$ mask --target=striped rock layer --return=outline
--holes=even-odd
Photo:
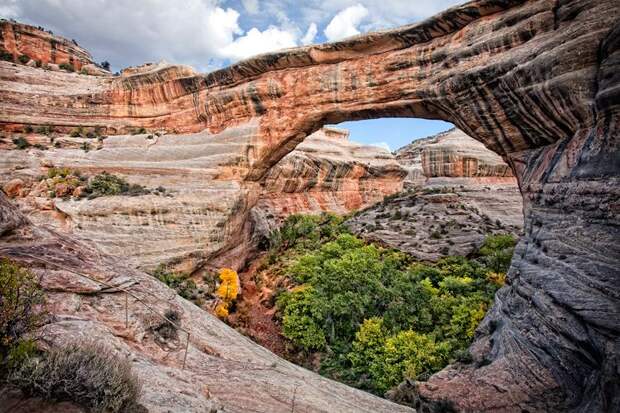
[[[421,23],[331,43],[263,55],[205,75],[159,74],[159,70],[114,78],[95,78],[78,82],[77,88],[34,82],[25,90],[22,86],[29,74],[0,67],[0,122],[6,124],[48,123],[61,126],[80,125],[102,126],[116,132],[141,126],[190,132],[229,133],[250,123],[258,125],[250,140],[246,181],[259,181],[271,167],[320,126],[341,121],[392,116],[448,120],[506,160],[517,179],[524,199],[524,236],[517,246],[506,286],[498,292],[495,303],[480,326],[471,349],[473,363],[448,367],[416,387],[416,403],[431,408],[443,400],[450,400],[458,410],[479,411],[611,411],[620,409],[620,390],[617,378],[620,348],[620,299],[618,292],[620,257],[618,206],[620,197],[618,144],[620,101],[620,4],[615,0],[477,0],[451,9]]]
[[[94,64],[93,59],[89,52],[74,42],[37,27],[6,20],[0,20],[0,50],[12,54],[15,59],[23,55],[27,56],[34,61],[38,61],[42,64],[54,64],[59,65],[65,63],[73,65],[74,69],[79,71],[84,66]]]

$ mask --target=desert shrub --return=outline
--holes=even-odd
[[[85,152],[89,152],[91,148],[91,146],[89,142],[82,142],[81,147],[81,149],[85,151]]]
[[[23,337],[41,325],[44,320],[45,314],[42,308],[44,302],[43,295],[38,279],[28,270],[5,258],[0,258],[0,363],[5,359],[13,347],[17,345]]]
[[[145,328],[155,334],[156,341],[160,342],[162,344],[170,340],[174,340],[178,338],[178,329],[181,320],[179,312],[177,310],[170,308],[164,314],[164,318],[157,314],[153,313],[149,314],[145,321]]]
[[[199,305],[203,299],[204,291],[196,285],[196,283],[191,279],[189,274],[181,272],[175,272],[171,270],[164,264],[160,264],[151,274],[154,277],[163,282],[168,286],[176,291],[183,298],[190,300]]]
[[[51,126],[47,125],[43,125],[45,126],[39,126],[36,130],[37,133],[45,135],[49,135],[52,131],[52,130]]]
[[[94,342],[86,343],[73,342],[53,349],[39,357],[31,357],[11,372],[8,379],[11,384],[18,387],[28,395],[56,401],[70,401],[81,405],[93,412],[121,412],[132,411],[137,407],[141,391],[141,384],[131,370],[131,365],[128,360],[120,358],[103,345]]]
[[[480,256],[487,266],[497,273],[504,273],[508,270],[514,252],[514,248],[516,244],[516,239],[510,234],[488,236],[479,251]]]
[[[129,184],[124,179],[106,172],[103,172],[91,178],[88,184],[88,192],[95,196],[118,195],[128,190]]]
[[[30,60],[30,59],[27,55],[23,55],[23,54],[18,57],[18,61],[23,64],[27,64]]]
[[[60,69],[63,70],[70,72],[75,72],[75,68],[72,63],[64,62],[66,63],[61,63],[59,66]]]
[[[103,172],[91,178],[86,189],[89,194],[90,199],[102,196],[123,195],[132,196],[136,196],[150,193],[149,189],[137,184],[129,184],[124,178],[105,172]]]
[[[74,128],[70,133],[70,137],[81,137],[84,133],[83,128],[81,127],[76,127],[78,128]]]
[[[23,137],[18,137],[13,139],[12,140],[13,144],[15,145],[17,149],[21,150],[26,149],[32,145]]]
[[[0,60],[13,62],[14,61],[14,57],[13,54],[4,49],[0,49]]]
[[[141,128],[133,130],[131,133],[133,135],[146,134],[147,132],[147,130],[143,127],[141,127]]]

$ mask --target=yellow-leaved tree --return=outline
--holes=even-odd
[[[216,294],[220,300],[220,303],[216,306],[215,311],[216,315],[221,318],[227,317],[229,313],[229,308],[236,298],[239,293],[240,283],[238,275],[234,270],[227,268],[221,268],[219,276],[220,280],[220,284],[216,292]]]

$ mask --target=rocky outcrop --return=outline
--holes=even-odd
[[[95,66],[93,60],[89,52],[78,45],[75,41],[71,41],[47,31],[42,28],[6,20],[0,20],[0,51],[5,54],[12,55],[14,61],[21,56],[27,56],[32,62],[38,62],[38,66],[69,64],[78,71],[85,67]],[[94,68],[89,69],[98,72]]]
[[[396,157],[399,163],[408,170],[405,186],[421,186],[439,181],[432,178],[477,178],[466,182],[487,183],[491,184],[496,183],[517,184],[511,169],[499,155],[485,148],[483,144],[466,135],[462,130],[453,129],[427,138],[417,140],[396,151]]]
[[[523,227],[523,204],[516,179],[503,159],[458,129],[453,129],[434,136],[417,140],[396,151],[396,159],[407,172],[404,184],[407,190],[397,196],[390,196],[379,204],[359,212],[346,223],[352,231],[363,238],[407,252],[418,259],[434,261],[449,255],[466,256],[476,251],[482,244],[486,236],[492,234],[509,233],[519,237]]]
[[[263,191],[254,209],[254,213],[263,216],[270,216],[267,220],[272,228],[291,213],[315,213],[323,211],[344,214],[369,206],[382,200],[386,196],[399,192],[402,188],[405,173],[392,154],[382,148],[350,142],[348,138],[348,131],[331,128],[323,128],[309,137],[267,172],[262,181]]]
[[[267,233],[291,213],[316,213],[327,210],[345,213],[368,206],[401,189],[404,172],[391,154],[380,148],[348,142],[348,132],[329,129],[320,130],[272,168],[261,183],[243,182],[248,169],[246,158],[254,128],[249,124],[245,129],[213,136],[207,134],[185,135],[133,135],[109,137],[100,142],[94,139],[55,136],[55,145],[46,149],[16,150],[9,145],[0,146],[0,181],[7,195],[14,198],[35,223],[52,225],[59,230],[93,242],[106,254],[123,257],[126,265],[144,269],[152,269],[163,263],[174,265],[180,270],[194,272],[206,265],[239,268],[243,266],[258,237]],[[70,197],[54,186],[55,198],[49,199],[49,180],[39,181],[51,167],[72,169],[87,177],[104,171],[124,177],[129,183],[160,190],[137,196],[110,196],[93,199]],[[29,140],[46,141],[47,137],[30,135]],[[81,147],[84,143],[93,148],[87,152]]]
[[[464,132],[504,158],[516,175],[524,200],[524,234],[517,247],[505,287],[498,292],[495,303],[480,326],[471,350],[474,364],[450,367],[417,386],[419,404],[427,407],[447,398],[460,411],[603,411],[620,409],[618,371],[620,299],[617,292],[620,265],[618,206],[620,195],[618,154],[619,112],[620,6],[616,0],[477,0],[451,9],[421,23],[331,43],[258,56],[213,73],[160,80],[149,74],[110,79],[94,78],[63,90],[59,84],[27,83],[35,68],[15,71],[5,62],[0,67],[0,122],[4,125],[45,122],[55,125],[103,126],[109,131],[165,128],[191,132],[204,131],[205,140],[251,127],[246,171],[240,176],[249,184],[259,182],[271,167],[322,125],[357,119],[386,116],[419,117],[451,121]],[[248,195],[247,206],[256,203]]]

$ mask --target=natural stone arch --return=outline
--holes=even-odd
[[[112,79],[95,79],[89,92],[44,99],[26,94],[18,101],[0,90],[0,97],[12,104],[0,114],[3,123],[28,123],[29,105],[37,106],[37,115],[56,125],[101,125],[121,131],[136,127],[218,132],[256,123],[247,181],[254,181],[320,125],[347,120],[393,116],[405,116],[448,120],[505,158],[515,172],[524,197],[525,235],[517,248],[506,286],[498,293],[495,304],[479,328],[473,348],[474,365],[448,368],[418,387],[420,399],[426,402],[448,398],[459,408],[473,410],[612,410],[620,408],[618,372],[620,298],[617,291],[620,264],[618,207],[620,166],[618,160],[620,37],[620,7],[616,0],[478,0],[448,11],[419,24],[329,44],[290,50],[257,57],[207,75],[198,75],[186,68],[169,68]]]

